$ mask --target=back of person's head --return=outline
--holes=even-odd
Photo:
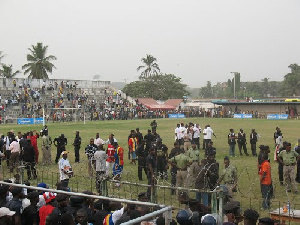
[[[62,214],[60,219],[61,223],[61,224],[66,225],[75,225],[75,219],[71,213],[65,213],[63,214]]]
[[[259,217],[259,215],[257,211],[253,209],[249,209],[245,210],[243,214],[244,220],[244,224],[247,225],[253,225],[251,224],[255,225],[256,224]]]
[[[176,218],[177,222],[181,225],[186,225],[193,224],[191,220],[192,214],[193,213],[186,211],[188,210],[180,210],[177,214]]]
[[[165,225],[165,221],[164,217],[160,216],[161,217],[157,218],[156,223],[156,225]]]
[[[59,225],[60,223],[60,219],[59,215],[55,213],[53,213],[49,214],[46,218],[46,225]]]
[[[204,225],[217,225],[217,222],[213,215],[209,214],[206,214],[208,215],[202,216],[201,220],[201,224]]]

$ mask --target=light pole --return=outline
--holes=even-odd
[[[236,99],[236,74],[239,72],[229,72],[233,74],[234,74],[234,99]]]

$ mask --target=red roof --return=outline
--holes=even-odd
[[[168,104],[157,104],[159,103],[152,98],[140,98],[142,99],[138,99],[138,103],[143,105],[152,110],[160,109],[161,110],[171,110],[177,108],[173,106]]]
[[[176,108],[180,105],[179,104],[184,100],[180,99],[169,99],[163,104],[168,105],[170,105]]]

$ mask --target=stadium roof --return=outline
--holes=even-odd
[[[156,109],[165,110],[171,110],[176,108],[176,107],[163,103],[165,104],[160,104],[155,100],[152,98],[139,98],[138,101],[138,103],[143,105],[147,107],[148,109],[153,110],[158,110]]]
[[[168,105],[170,105],[176,107],[177,108],[183,100],[184,99],[169,99],[163,104]]]

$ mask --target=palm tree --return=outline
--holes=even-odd
[[[27,49],[31,52],[31,54],[27,54],[27,59],[28,63],[22,66],[22,69],[25,69],[24,74],[25,75],[29,73],[29,78],[36,79],[48,79],[48,73],[52,73],[52,68],[56,68],[50,61],[58,59],[55,56],[51,55],[47,56],[46,54],[47,52],[48,46],[43,46],[43,44],[38,42],[36,46],[32,45],[31,48]]]
[[[157,75],[160,70],[160,69],[157,63],[156,64],[157,59],[151,55],[146,55],[146,58],[142,58],[141,61],[142,61],[144,65],[139,66],[137,69],[137,71],[140,71],[142,68],[143,70],[139,78],[142,79],[150,77],[153,75]]]
[[[0,75],[5,78],[12,78],[14,77],[19,73],[21,72],[18,70],[14,72],[13,73],[12,65],[8,65],[2,64],[1,67],[2,65],[2,69],[0,69]]]
[[[3,53],[3,51],[0,51],[0,63],[1,65],[1,61],[5,56]]]

